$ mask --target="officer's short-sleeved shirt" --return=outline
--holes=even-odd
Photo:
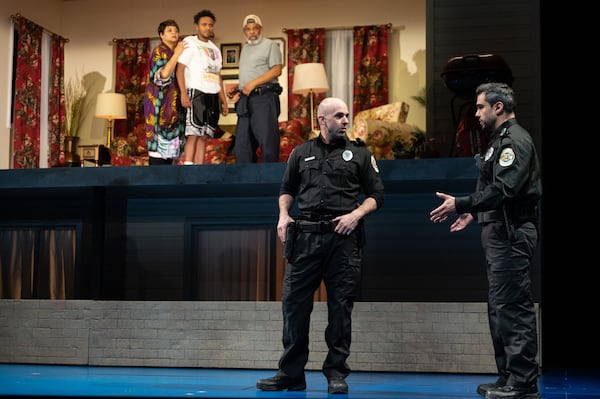
[[[377,202],[378,208],[383,204],[384,188],[375,159],[368,149],[362,144],[346,139],[330,145],[325,143],[318,137],[297,146],[289,156],[285,173],[281,185],[280,194],[287,194],[298,198],[298,207],[301,212],[309,212],[338,215],[352,211],[359,205],[361,192],[367,197],[372,197]]]

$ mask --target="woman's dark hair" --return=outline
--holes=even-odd
[[[197,25],[199,21],[202,17],[208,17],[212,18],[213,22],[216,22],[216,18],[214,14],[209,10],[204,9],[196,14],[194,17],[194,24]]]
[[[157,29],[159,36],[164,33],[165,29],[169,26],[173,26],[177,28],[178,32],[179,31],[179,27],[177,23],[173,19],[170,19],[163,21],[158,25],[158,29]]]

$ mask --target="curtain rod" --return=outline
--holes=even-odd
[[[117,41],[122,40],[132,40],[145,39],[149,39],[150,41],[155,40],[160,40],[160,37],[140,37],[136,38],[114,38],[112,39],[112,43],[117,43]]]
[[[161,40],[160,36],[153,36],[151,37],[147,37],[127,38],[114,38],[112,39],[112,43],[116,43],[119,40],[130,40],[145,39],[149,39],[150,41],[157,40]],[[188,34],[190,35],[182,34],[180,32],[180,39],[185,38],[183,37],[192,36],[196,34]]]
[[[352,29],[356,26],[342,26],[338,27],[335,27],[325,28],[326,31],[335,30],[345,30]],[[388,29],[392,30],[393,29],[404,30],[406,26],[400,26],[394,27],[392,23],[387,23],[386,25]],[[287,33],[288,28],[282,28],[282,33]],[[301,28],[299,29],[303,29],[305,28]]]
[[[12,15],[10,16],[11,20],[16,21],[21,18],[24,18],[34,23],[36,22],[29,20],[29,19],[24,17],[19,13],[15,14],[17,15]],[[48,33],[62,37],[65,41],[66,43],[70,42],[68,38],[64,38],[63,36],[49,30],[43,27],[41,28]],[[36,23],[36,25],[37,25],[41,27],[42,26]]]

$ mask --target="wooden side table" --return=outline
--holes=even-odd
[[[81,163],[82,168],[86,162],[84,161],[92,162],[95,166],[110,165],[111,159],[109,149],[103,145],[80,145],[79,148]]]

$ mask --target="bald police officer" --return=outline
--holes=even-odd
[[[375,159],[363,143],[349,140],[346,135],[349,118],[348,106],[340,99],[331,97],[323,100],[318,107],[319,136],[296,147],[290,155],[280,189],[277,233],[285,248],[288,263],[284,274],[282,298],[284,352],[279,361],[279,369],[274,377],[258,380],[257,388],[268,391],[291,390],[304,390],[306,386],[304,369],[309,355],[309,327],[314,294],[323,280],[327,289],[328,324],[324,333],[329,352],[321,368],[328,382],[328,393],[333,394],[344,394],[349,391],[345,379],[351,371],[346,361],[350,353],[351,333],[351,315],[359,290],[364,237],[363,218],[381,207],[384,200],[384,189]],[[292,218],[289,212],[297,196],[300,216]],[[358,198],[361,193],[365,199]]]

